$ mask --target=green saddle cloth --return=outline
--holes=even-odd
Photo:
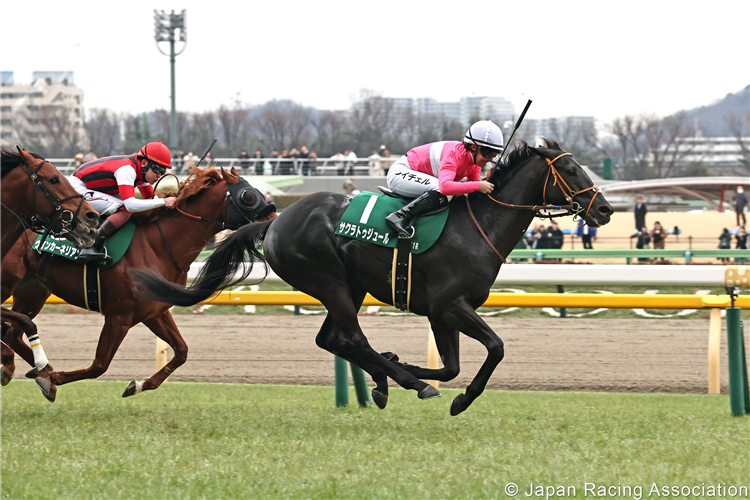
[[[335,234],[392,248],[396,248],[398,241],[397,232],[390,228],[385,221],[386,216],[402,208],[404,204],[402,200],[380,193],[375,193],[364,191],[354,197],[337,226]],[[421,253],[429,249],[439,237],[445,225],[448,215],[448,208],[436,214],[418,217],[415,222],[415,235],[411,241],[411,252],[415,254]]]
[[[99,266],[102,270],[113,266],[120,260],[127,250],[132,240],[136,225],[133,221],[128,221],[106,241],[105,246],[109,255],[112,259],[111,263],[105,266]],[[40,251],[64,257],[77,262],[80,251],[70,240],[48,236],[42,245]],[[33,244],[33,249],[38,250],[43,237],[41,234]]]

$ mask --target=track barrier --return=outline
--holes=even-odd
[[[731,413],[736,416],[750,414],[750,403],[743,326],[740,311],[750,309],[750,295],[737,296],[737,288],[750,288],[750,266],[706,266],[530,265],[516,264],[502,267],[498,277],[502,284],[580,284],[695,286],[725,286],[727,295],[693,295],[593,294],[585,293],[569,294],[529,293],[523,294],[491,293],[483,306],[490,307],[667,309],[710,309],[708,368],[708,394],[719,394],[721,310],[726,310],[729,360]],[[200,304],[225,305],[281,305],[318,306],[322,305],[317,299],[297,291],[241,292],[225,291]],[[345,360],[335,361],[337,406],[348,405],[348,378]],[[369,402],[364,374],[360,368],[352,365],[352,376],[360,405],[366,406]],[[428,338],[428,368],[439,368],[437,351],[431,332]],[[362,305],[389,306],[368,294]],[[47,304],[65,304],[62,299],[51,295]],[[166,351],[157,347],[157,360],[160,355],[166,364]]]

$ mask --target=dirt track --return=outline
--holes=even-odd
[[[701,393],[707,392],[707,362],[708,320],[677,320],[527,319],[491,318],[486,320],[505,342],[506,355],[487,386],[498,389],[573,390]],[[313,341],[323,318],[319,316],[248,316],[176,315],[176,321],[190,348],[187,363],[178,369],[168,380],[284,384],[333,385],[334,375],[332,355],[318,348]],[[90,312],[86,314],[42,314],[36,320],[48,356],[56,370],[80,369],[90,365],[104,318]],[[396,352],[404,362],[426,366],[428,325],[425,318],[360,316],[363,329],[375,350]],[[141,324],[130,331],[106,374],[99,378],[110,380],[145,379],[155,370],[155,337]],[[461,336],[461,374],[444,387],[465,387],[477,371],[486,354],[483,347],[475,341]],[[727,391],[726,335],[722,332],[722,393]],[[17,357],[16,377],[24,376],[26,365]]]

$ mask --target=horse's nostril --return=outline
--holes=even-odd
[[[87,219],[94,221],[98,221],[99,217],[99,214],[95,211],[90,211],[85,213],[85,215]]]

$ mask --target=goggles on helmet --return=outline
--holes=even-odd
[[[484,146],[480,146],[479,149],[480,152],[484,158],[491,159],[501,153],[499,150]]]
[[[160,176],[166,175],[167,171],[167,167],[152,161],[149,161],[149,165],[148,166],[149,168]]]

